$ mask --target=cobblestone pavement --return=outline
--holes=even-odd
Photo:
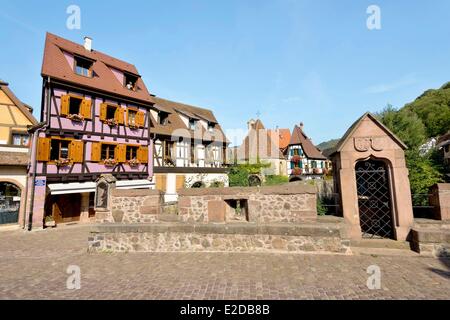
[[[424,299],[450,299],[450,261],[419,257],[392,257],[292,254],[202,253],[90,254],[86,253],[88,230],[87,226],[65,226],[54,230],[33,232],[15,231],[0,231],[0,299],[211,299]],[[66,283],[68,275],[66,271],[69,264],[81,267],[81,290],[67,290]],[[374,264],[380,266],[382,274],[380,290],[369,290],[366,285],[368,276],[367,267]]]

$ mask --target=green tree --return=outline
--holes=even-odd
[[[381,112],[377,114],[382,123],[384,124],[399,138],[411,149],[416,149],[424,143],[426,142],[426,129],[420,118],[415,113],[408,109],[397,110],[390,105],[389,105]]]

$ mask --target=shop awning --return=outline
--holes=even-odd
[[[84,182],[82,183],[65,183],[49,184],[47,185],[52,195],[68,194],[81,193],[86,193],[95,192],[96,186],[96,182]],[[154,183],[144,179],[142,180],[122,180],[116,182],[116,189],[149,189],[153,187]]]

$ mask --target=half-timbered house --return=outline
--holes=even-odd
[[[48,216],[59,222],[80,221],[89,221],[94,214],[94,205],[95,181],[103,174],[111,174],[117,179],[116,188],[150,188],[154,185],[151,181],[153,175],[150,130],[150,109],[153,105],[153,100],[135,66],[92,49],[92,39],[86,38],[83,46],[52,34],[47,34],[42,69],[43,84],[42,89],[42,102],[40,124],[34,127],[32,166],[30,173],[34,182],[30,187],[30,222],[39,227]]]
[[[183,188],[221,186],[228,186],[228,180],[226,162],[226,150],[228,142],[222,129],[211,110],[192,106],[156,97],[153,97],[155,104],[150,112],[151,130],[151,135],[153,142],[153,154],[154,176],[156,188],[165,192],[165,198],[167,202],[177,200],[177,190]]]

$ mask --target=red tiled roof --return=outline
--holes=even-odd
[[[301,145],[307,157],[311,159],[323,159],[325,160],[326,158],[314,145],[311,140],[310,140],[299,126],[295,126],[290,139],[289,145]]]
[[[41,72],[42,76],[49,76],[53,78],[94,89],[103,91],[148,103],[153,103],[152,98],[147,89],[135,66],[95,50],[90,51],[86,50],[83,46],[47,32],[45,45],[43,63]],[[76,74],[73,70],[73,66],[70,65],[65,57],[63,52],[87,58],[94,61],[93,66],[94,77],[86,77]],[[110,67],[138,76],[137,85],[137,91],[127,89],[116,77],[111,70]]]

